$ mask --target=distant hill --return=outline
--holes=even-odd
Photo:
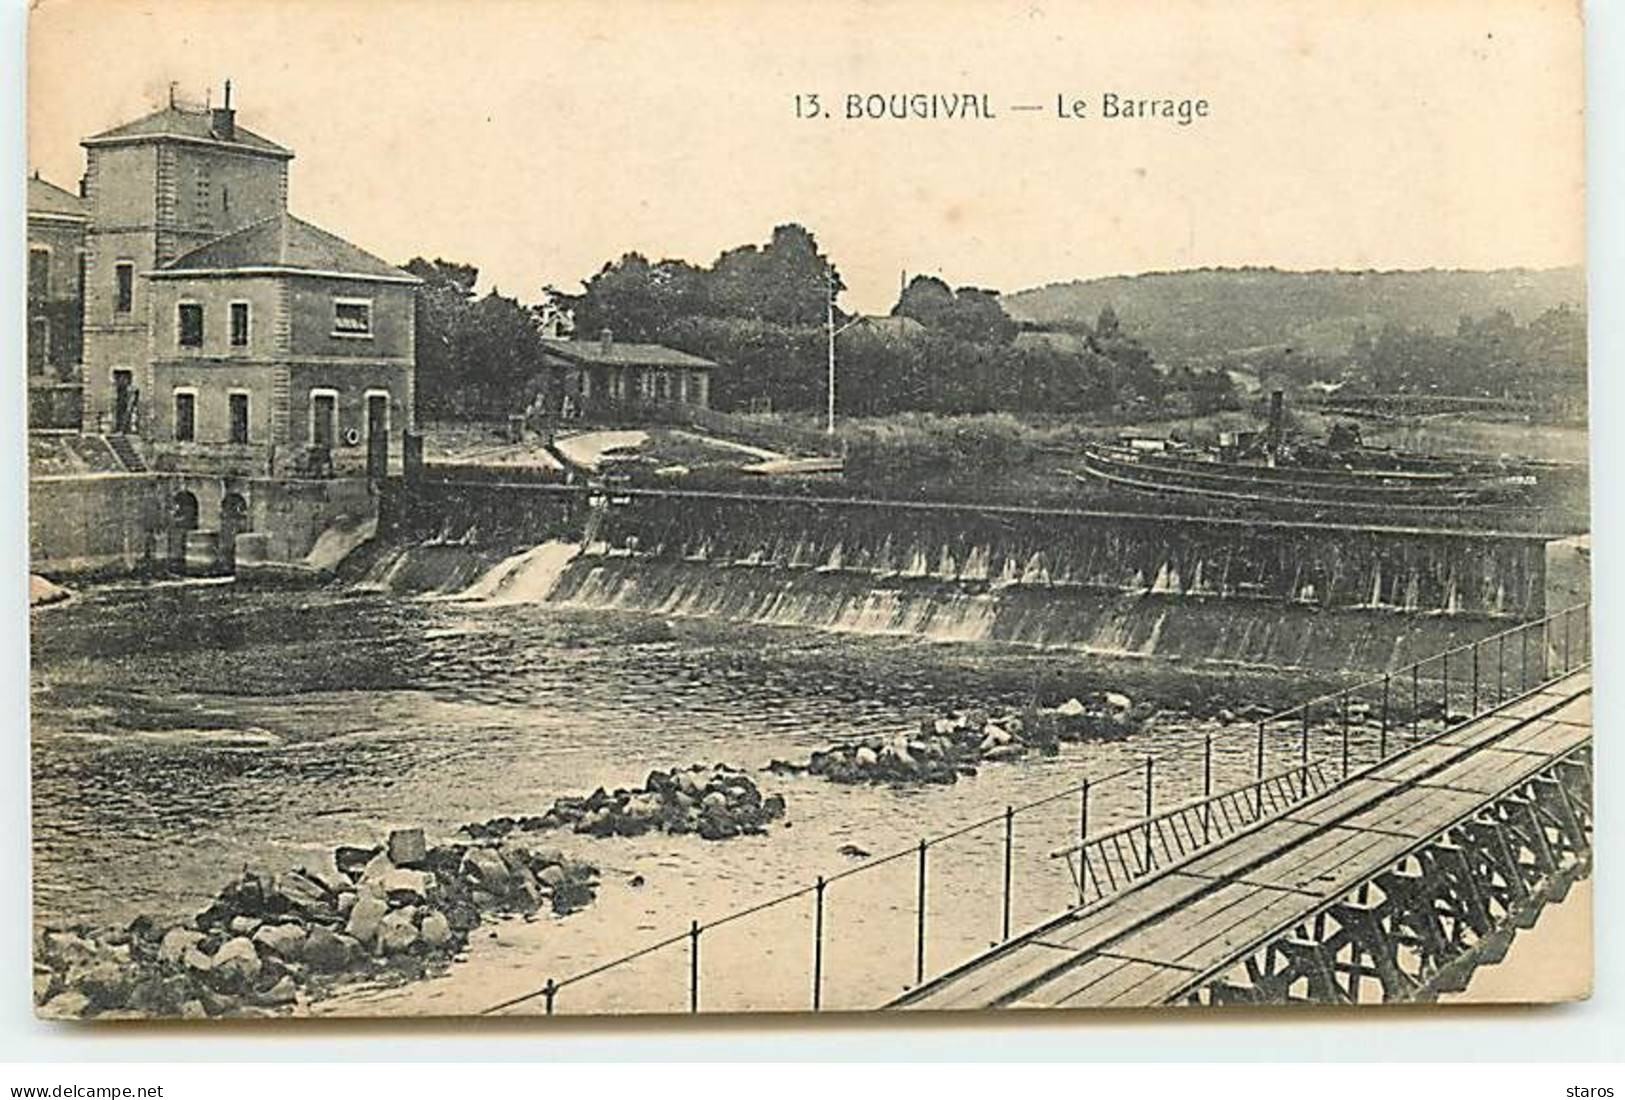
[[[1003,305],[1012,318],[1046,327],[1092,322],[1109,303],[1126,331],[1143,341],[1162,362],[1189,362],[1244,349],[1289,346],[1299,351],[1325,355],[1345,353],[1358,326],[1363,322],[1374,337],[1389,320],[1441,332],[1453,331],[1461,315],[1481,316],[1505,308],[1521,323],[1561,303],[1585,306],[1585,279],[1582,267],[1543,270],[1285,271],[1268,268],[1204,269],[1112,277],[1047,285],[1002,296]]]

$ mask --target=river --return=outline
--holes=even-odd
[[[597,903],[569,917],[514,921],[476,932],[466,959],[442,978],[402,989],[362,990],[319,1007],[344,1012],[469,1012],[563,976],[861,862],[854,849],[880,856],[1094,777],[1136,769],[1154,752],[1159,806],[1200,791],[1202,738],[1218,724],[1171,715],[1124,741],[1063,746],[1061,754],[992,765],[948,788],[850,787],[758,771],[775,758],[800,759],[833,741],[898,732],[952,707],[1053,704],[1082,691],[1207,692],[1208,678],[1036,649],[939,643],[528,604],[494,605],[350,590],[264,591],[223,583],[107,584],[33,615],[33,794],[36,915],[42,924],[125,922],[139,913],[187,917],[245,865],[272,870],[325,860],[335,844],[376,842],[390,826],[419,825],[442,837],[466,822],[542,811],[558,796],[640,784],[650,769],[718,761],[753,770],[762,790],[786,795],[790,814],[767,835],[711,844],[692,836],[596,839],[565,833],[545,840],[604,869]],[[902,991],[914,971],[916,862],[912,856],[830,886],[826,914],[825,1005],[861,1008]],[[705,934],[702,979],[706,1007],[806,1007],[813,921],[811,896]],[[934,971],[997,938],[1002,918],[1003,822],[930,850],[928,970]],[[1076,835],[1080,800],[1073,795],[1016,816],[1011,921],[1018,930],[1059,909],[1072,888],[1065,864],[1047,854]],[[686,1009],[687,944],[561,993],[560,1011]],[[1215,785],[1235,785],[1252,776],[1252,733],[1242,725],[1217,738]],[[1092,791],[1092,825],[1134,815],[1144,797],[1138,772]]]

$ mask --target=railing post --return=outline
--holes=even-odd
[[[1007,804],[1004,821],[1004,873],[1001,942],[1006,942],[1010,939],[1013,877],[1013,825],[1014,809]]]
[[[1479,676],[1480,654],[1480,640],[1474,640],[1472,650],[1472,673],[1471,708],[1469,714],[1471,718],[1476,718],[1479,713]]]
[[[1145,853],[1144,868],[1148,873],[1152,866],[1151,818],[1153,811],[1153,757],[1147,755],[1145,769],[1145,785],[1144,796],[1145,808],[1144,843]]]
[[[1345,688],[1341,700],[1341,736],[1342,778],[1347,779],[1349,773],[1350,757],[1349,702],[1348,692]],[[1307,778],[1305,774],[1305,797],[1307,792]]]
[[[1520,645],[1520,695],[1528,692],[1528,648],[1529,624],[1525,623],[1519,627]]]
[[[699,948],[700,926],[698,920],[692,920],[690,932],[690,1013],[697,1013],[699,1004]]]
[[[1265,719],[1261,718],[1258,723],[1256,752],[1255,757],[1255,821],[1262,819],[1262,782],[1265,765]]]
[[[1504,631],[1497,635],[1498,644],[1497,665],[1496,705],[1500,706],[1504,700],[1505,633]]]
[[[1211,841],[1211,814],[1212,808],[1210,800],[1212,793],[1212,735],[1206,735],[1204,743],[1204,757],[1203,788],[1204,808],[1203,819],[1204,835],[1203,839],[1204,845]]]
[[[1086,777],[1081,786],[1079,824],[1079,866],[1078,871],[1079,905],[1085,905],[1088,873],[1087,852],[1082,846],[1087,841],[1088,832],[1090,782]]]
[[[1412,678],[1412,700],[1411,739],[1413,743],[1419,738],[1419,702],[1420,660],[1411,666]]]
[[[1381,709],[1381,718],[1379,748],[1379,762],[1385,760],[1387,756],[1387,744],[1390,716],[1390,702],[1391,678],[1389,673],[1385,672],[1383,678],[1383,691]]]
[[[916,973],[915,978],[916,985],[922,985],[925,965],[926,898],[927,841],[923,839],[919,842],[918,853],[917,925]]]
[[[1450,723],[1449,652],[1447,648],[1442,654],[1443,673],[1442,677],[1443,717],[1443,727],[1448,730]]]
[[[1570,655],[1570,624],[1572,616],[1573,608],[1568,608],[1563,613],[1563,671],[1565,675],[1571,670]]]
[[[821,1011],[821,986],[823,951],[824,905],[826,882],[823,876],[817,876],[815,888],[815,914],[813,969],[812,980],[812,1008],[814,1012]]]
[[[1302,717],[1300,741],[1300,763],[1307,762],[1309,755],[1309,747],[1311,712],[1311,704],[1307,701],[1302,707]]]
[[[543,990],[545,1009],[545,1014],[549,1016],[553,1015],[557,988],[555,981],[550,977],[544,985]]]

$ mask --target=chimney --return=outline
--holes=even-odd
[[[599,340],[601,350],[606,353],[609,351],[613,344],[613,334],[612,329],[608,327],[604,327],[601,331]]]
[[[224,141],[235,141],[235,113],[231,104],[231,82],[228,78],[224,87],[224,106],[210,109],[212,131],[215,137]]]

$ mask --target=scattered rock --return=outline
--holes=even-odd
[[[385,900],[370,894],[363,894],[358,897],[345,925],[345,934],[364,945],[370,945],[376,938],[380,924],[389,909],[388,904]]]
[[[377,931],[377,945],[380,952],[386,954],[399,954],[408,950],[418,942],[419,935],[416,923],[417,912],[415,907],[409,906],[389,911],[380,921]]]
[[[258,977],[262,964],[257,950],[250,939],[240,936],[227,941],[214,955],[211,975],[226,982],[235,982],[246,985]]]
[[[423,918],[419,926],[419,933],[424,943],[433,948],[443,947],[453,939],[453,931],[447,917],[437,910],[430,910]]]
[[[158,956],[160,961],[172,964],[178,964],[186,957],[187,953],[197,946],[205,937],[202,933],[177,925],[165,933],[159,945]]]
[[[388,835],[386,847],[388,858],[395,866],[404,868],[421,866],[426,860],[428,852],[424,831],[420,828],[392,830]]]
[[[289,961],[296,961],[300,958],[310,934],[304,927],[295,923],[273,925],[263,925],[252,937],[254,943],[271,954]]]

